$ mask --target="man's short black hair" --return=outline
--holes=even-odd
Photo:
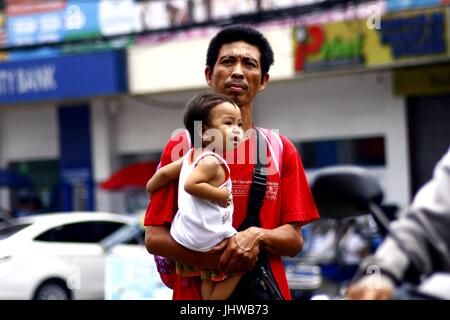
[[[210,120],[210,113],[213,108],[225,102],[229,102],[230,103],[238,108],[236,104],[232,99],[225,95],[208,90],[204,92],[199,93],[189,100],[186,106],[184,117],[184,123],[185,127],[189,132],[192,140],[198,132],[195,126],[195,122],[200,122],[204,125],[208,125]]]
[[[261,66],[262,76],[268,73],[271,65],[274,63],[273,51],[268,41],[262,33],[251,27],[244,25],[233,25],[223,29],[214,36],[211,40],[208,47],[206,59],[206,64],[212,71],[217,60],[220,49],[225,44],[239,41],[243,41],[255,46],[259,49],[261,60]]]

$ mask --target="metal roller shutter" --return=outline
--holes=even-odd
[[[444,96],[422,97],[412,97],[407,99],[408,107],[410,146],[412,192],[415,194],[419,188],[431,178],[434,166],[449,147],[450,143],[450,94]]]

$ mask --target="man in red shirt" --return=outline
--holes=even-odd
[[[284,297],[290,300],[290,294],[282,262],[281,256],[294,256],[299,253],[303,245],[301,226],[319,218],[308,184],[300,157],[292,142],[280,135],[279,144],[282,150],[278,160],[273,147],[269,144],[267,149],[268,165],[278,170],[268,170],[267,189],[260,215],[261,228],[251,227],[238,233],[228,241],[223,242],[208,253],[200,253],[185,248],[174,241],[169,232],[171,223],[177,210],[176,184],[174,183],[154,193],[145,217],[146,233],[146,247],[150,253],[167,257],[176,261],[202,268],[216,268],[227,273],[246,272],[254,267],[260,250],[266,250],[269,254],[271,267],[275,278]],[[243,129],[246,134],[245,141],[239,145],[231,156],[226,158],[229,163],[233,187],[233,198],[234,204],[233,225],[237,230],[246,217],[249,191],[253,178],[255,136],[252,115],[254,99],[257,93],[265,89],[269,81],[269,69],[273,61],[273,52],[266,38],[258,31],[246,26],[231,26],[220,31],[209,43],[205,72],[206,83],[216,91],[230,96],[241,109]],[[200,278],[176,276],[172,284],[174,291],[173,298],[186,300],[201,299]],[[169,141],[164,150],[161,159],[161,167],[178,159],[191,147],[190,139],[186,133],[180,133]]]

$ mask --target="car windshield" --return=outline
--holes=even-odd
[[[19,224],[9,225],[2,227],[0,227],[0,240],[6,239],[7,238],[18,232],[23,229],[29,226],[31,224],[27,223],[29,224]]]

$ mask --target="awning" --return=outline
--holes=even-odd
[[[0,187],[17,188],[28,187],[32,185],[32,183],[30,178],[15,171],[10,170],[6,169],[0,169]]]
[[[144,189],[148,181],[155,172],[157,167],[157,163],[153,162],[139,162],[124,167],[118,171],[113,174],[109,179],[105,181],[100,184],[100,188],[107,190],[113,191],[117,191],[131,189]]]

